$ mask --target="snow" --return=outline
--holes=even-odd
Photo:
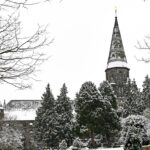
[[[121,61],[116,61],[112,62],[109,62],[107,66],[107,69],[112,68],[118,67],[122,67],[129,68],[127,62]]]
[[[94,150],[123,150],[123,147],[112,148],[108,148],[100,147],[101,148],[91,149]],[[86,148],[81,148],[81,150],[91,150],[89,148],[85,147]],[[72,150],[72,146],[67,149],[68,150]]]
[[[4,115],[5,115],[6,120],[35,120],[36,114],[36,109],[30,109],[28,110],[13,110],[9,111],[11,110],[6,110]]]

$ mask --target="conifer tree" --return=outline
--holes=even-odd
[[[142,98],[142,95],[137,86],[135,80],[132,81],[132,83],[130,79],[126,85],[126,88],[125,92],[126,90],[125,96],[123,110],[123,117],[126,117],[130,115],[141,115],[143,112],[145,108],[144,105]]]
[[[68,91],[67,92],[67,88],[65,84],[64,83],[60,91],[60,94],[57,99],[56,104],[56,110],[59,117],[58,118],[59,125],[58,132],[59,140],[61,141],[65,139],[68,145],[70,145],[72,142],[73,137],[72,130],[73,126],[72,128],[72,121],[73,117],[72,112],[72,108],[70,99],[67,95]]]
[[[55,101],[52,92],[51,92],[49,84],[48,84],[46,88],[46,93],[45,91],[42,97],[42,101],[41,106],[37,111],[37,118],[36,116],[34,124],[35,134],[36,139],[42,146],[51,147],[56,147],[54,146],[58,145],[59,141],[57,133],[58,123],[57,119],[58,117],[56,112],[55,111]]]
[[[143,83],[143,87],[142,96],[145,106],[145,107],[150,109],[150,77],[149,79],[148,74],[145,78],[145,81]]]
[[[114,109],[117,109],[117,104],[116,97],[113,90],[111,86],[108,82],[109,81],[103,81],[100,85],[99,90],[103,98],[104,98],[108,99]]]
[[[116,112],[112,107],[111,103],[105,98],[106,99],[103,99],[100,93],[97,89],[95,85],[91,82],[85,82],[81,87],[81,88],[76,98],[76,111],[77,115],[76,118],[78,125],[79,123],[80,128],[82,128],[82,126],[86,127],[88,131],[90,134],[92,146],[94,146],[94,135],[97,134],[101,134],[106,137],[107,140],[114,134],[116,129],[120,128],[120,122]]]

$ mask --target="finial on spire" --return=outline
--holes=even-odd
[[[115,17],[117,17],[117,7],[115,7]]]

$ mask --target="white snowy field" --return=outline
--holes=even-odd
[[[81,150],[123,150],[123,147],[113,148],[106,148],[102,147],[94,149],[90,149],[86,147],[85,148],[81,148]],[[72,150],[72,146],[67,149],[68,150]]]

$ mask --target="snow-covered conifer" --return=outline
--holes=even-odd
[[[80,127],[84,126],[85,127],[88,129],[88,133],[90,133],[91,140],[94,147],[94,135],[96,134],[100,134],[104,135],[107,139],[107,142],[111,136],[115,133],[116,129],[119,129],[120,127],[120,123],[119,118],[115,110],[113,109],[111,104],[107,98],[103,98],[99,91],[97,89],[95,85],[91,82],[85,82],[81,87],[81,88],[76,98],[76,114],[77,112],[76,120]]]
[[[134,79],[131,83],[130,79],[126,85],[125,95],[123,107],[123,117],[126,117],[130,115],[139,115],[143,114],[144,108],[145,110],[143,99],[142,100],[142,95],[137,86],[135,81]]]
[[[149,79],[148,74],[145,78],[145,82],[144,80],[143,85],[142,97],[146,108],[150,108],[150,77]]]
[[[67,92],[67,88],[65,84],[64,83],[60,91],[60,94],[57,99],[56,104],[56,111],[59,117],[58,118],[59,125],[58,128],[58,132],[57,130],[58,134],[59,140],[61,140],[65,139],[68,145],[72,144],[72,140],[73,136],[72,131],[73,126],[72,123],[73,118],[71,102],[70,98],[67,96],[68,90]]]
[[[50,147],[54,147],[58,145],[59,141],[57,134],[58,123],[57,119],[58,117],[56,112],[55,111],[55,101],[52,92],[51,92],[49,84],[48,84],[46,88],[46,93],[45,91],[42,97],[42,101],[41,106],[37,111],[37,117],[35,119],[34,126],[35,132],[35,136],[38,142],[41,143],[42,143],[43,146]]]
[[[109,99],[109,101],[114,109],[117,109],[117,104],[116,97],[113,90],[111,86],[108,82],[109,81],[103,81],[100,85],[100,87],[98,88],[100,92],[104,99],[105,97],[108,101]]]

